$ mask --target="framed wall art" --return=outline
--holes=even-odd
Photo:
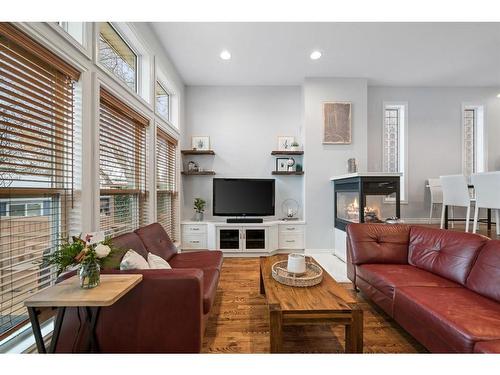
[[[351,102],[325,102],[323,105],[324,127],[323,140],[323,144],[336,144],[343,145],[352,143],[351,118]]]

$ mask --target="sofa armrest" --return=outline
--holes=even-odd
[[[127,273],[143,275],[143,280],[114,304],[101,309],[96,329],[96,333],[100,351],[104,353],[196,353],[201,351],[203,332],[203,271],[196,269],[172,269],[168,270],[131,270],[127,271],[107,270],[102,274],[120,274]],[[66,313],[57,350],[59,352],[81,351],[87,349],[82,346],[86,341],[84,337],[84,309],[71,308]],[[74,334],[81,331],[80,335]]]
[[[349,224],[347,227],[347,241],[348,261],[354,265],[377,263],[408,264],[408,252],[410,229],[410,225],[376,224]]]
[[[500,352],[500,339],[498,340],[476,342],[474,346],[474,353],[493,354],[499,354]]]

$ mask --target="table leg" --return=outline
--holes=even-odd
[[[448,229],[448,206],[446,206],[445,209],[445,216],[444,225],[444,229]]]
[[[28,312],[32,328],[36,343],[37,349],[39,353],[47,353],[45,346],[45,345],[41,331],[40,325],[38,317],[39,311],[34,307],[27,307]]]
[[[487,229],[490,230],[491,230],[491,209],[488,208],[487,211]]]
[[[270,353],[280,353],[282,350],[282,314],[281,310],[279,306],[269,305],[270,317]]]
[[[351,324],[347,324],[345,327],[345,349],[346,353],[363,353],[363,310],[352,310],[352,317]]]
[[[61,329],[64,317],[66,308],[61,306],[58,310],[57,316],[56,317],[55,324],[53,332],[49,349],[49,353],[55,353],[55,352],[60,334]]]
[[[96,307],[94,312],[92,312],[92,308],[90,307],[86,307],[86,312],[87,318],[86,318],[89,325],[89,340],[90,346],[89,350],[91,353],[95,353],[99,352],[98,341],[97,342],[96,331],[96,326],[98,318],[100,311],[100,307]]]

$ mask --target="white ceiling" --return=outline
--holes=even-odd
[[[361,77],[369,79],[369,85],[412,86],[500,86],[500,23],[153,23],[152,27],[187,85],[299,85],[305,77]],[[324,56],[316,61],[310,60],[309,55],[313,49],[320,49]],[[218,53],[227,48],[233,56],[229,62],[221,60]]]

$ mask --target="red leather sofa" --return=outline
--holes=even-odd
[[[141,273],[144,280],[112,306],[101,309],[96,328],[96,334],[100,352],[107,353],[196,353],[201,351],[204,330],[214,302],[223,260],[221,251],[203,251],[184,253],[178,253],[176,248],[161,225],[157,223],[138,229],[134,232],[121,235],[113,239],[114,245],[120,248],[105,266],[102,273]],[[83,309],[72,308],[66,310],[56,352],[77,352],[87,350],[82,346],[88,342],[84,319],[85,315]],[[119,264],[122,257],[130,248],[146,258],[148,252],[158,255],[168,261],[172,270],[139,270],[119,271]]]
[[[348,276],[355,286],[380,307],[431,352],[444,353],[500,353],[500,241],[474,234],[442,230],[419,226],[372,224],[352,224],[347,227],[347,254]]]

